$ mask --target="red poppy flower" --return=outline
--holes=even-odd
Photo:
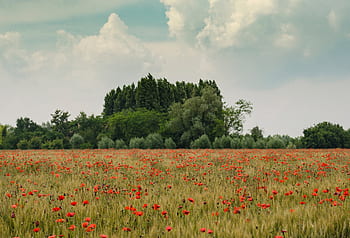
[[[82,225],[83,228],[87,228],[89,224],[88,222],[83,222]]]
[[[189,215],[190,213],[191,212],[187,210],[184,210],[181,212],[185,215]]]
[[[165,229],[169,232],[173,229],[171,226],[167,226]]]
[[[84,200],[83,203],[83,205],[85,205],[89,204],[89,201],[88,200]]]
[[[37,228],[35,228],[34,227],[33,232],[39,232],[41,230],[38,226]]]
[[[76,214],[73,212],[69,212],[65,215],[68,217],[72,217]]]
[[[65,196],[61,195],[59,197],[58,195],[58,200],[64,200],[65,198]]]
[[[71,202],[72,207],[73,206],[76,206],[78,204],[76,203],[78,202],[75,201]]]
[[[200,228],[200,232],[206,232],[206,228]]]
[[[213,232],[213,230],[209,229],[207,231],[208,234],[212,234]]]
[[[101,234],[100,237],[103,238],[108,238],[108,235]]]
[[[59,207],[55,207],[51,209],[53,210],[51,211],[55,212],[61,210],[61,208]]]
[[[74,231],[76,227],[75,225],[70,225],[72,226],[68,227],[69,230]]]
[[[125,231],[131,231],[131,229],[127,227],[123,227],[122,230]]]
[[[192,198],[188,198],[188,201],[192,202],[193,203],[194,203],[194,199]]]

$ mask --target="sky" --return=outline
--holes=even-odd
[[[53,112],[57,109],[68,111],[73,119],[82,111],[88,114],[100,115],[103,109],[104,97],[111,89],[135,82],[150,73],[157,78],[166,78],[169,82],[183,81],[196,82],[200,79],[216,81],[227,104],[232,105],[241,98],[253,103],[253,111],[244,124],[245,132],[258,125],[263,131],[265,136],[277,134],[302,136],[303,130],[323,121],[339,124],[346,129],[350,128],[350,111],[348,105],[350,98],[350,3],[346,0],[331,1],[327,0],[49,0],[0,0],[0,123],[14,126],[19,117],[28,117],[39,124],[49,121]]]

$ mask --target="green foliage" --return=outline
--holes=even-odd
[[[129,148],[132,149],[146,149],[147,147],[145,139],[143,137],[137,138],[139,137],[135,137],[130,139]]]
[[[250,115],[252,111],[253,107],[251,102],[240,99],[235,104],[235,105],[230,107],[228,106],[225,107],[223,113],[224,113],[224,117],[225,129],[226,133],[231,134],[235,134],[237,135],[242,133],[243,129],[243,124],[245,121],[246,116]]]
[[[25,150],[29,148],[29,142],[25,139],[20,140],[17,144],[17,148],[23,150]]]
[[[161,113],[154,111],[150,111],[146,109],[138,109],[134,111],[132,110],[125,110],[121,112],[113,114],[112,116],[107,119],[107,125],[111,138],[116,139],[123,139],[124,141],[128,141],[134,137],[145,137],[150,134],[158,132],[162,124],[165,120],[165,115]]]
[[[303,131],[304,135],[302,139],[303,143],[306,148],[344,148],[348,142],[348,137],[346,131],[341,126],[337,124],[333,124],[329,122],[323,122],[318,124]]]
[[[259,149],[265,149],[266,147],[266,140],[262,138],[260,139],[258,139],[254,144],[254,148]]]
[[[221,97],[217,95],[215,89],[208,87],[202,89],[201,96],[193,97],[187,100],[183,104],[177,103],[173,104],[170,109],[169,116],[170,119],[166,126],[166,130],[169,136],[170,136],[180,143],[180,147],[188,147],[190,142],[204,134],[206,134],[212,141],[216,137],[220,136],[224,134],[224,128]]]
[[[37,136],[35,136],[31,138],[28,143],[28,149],[40,149],[41,147],[41,138]]]
[[[80,149],[82,145],[84,142],[84,138],[80,135],[76,133],[71,137],[70,142],[73,149]]]
[[[110,138],[106,136],[104,136],[104,138],[103,136],[99,142],[98,140],[98,148],[101,149],[107,149],[114,148],[115,145],[113,140]]]
[[[203,135],[197,139],[192,142],[191,144],[191,148],[194,149],[200,149],[211,148],[211,143],[209,137],[205,134]]]
[[[61,149],[65,148],[63,146],[63,140],[61,139],[55,139],[51,141],[47,141],[41,145],[41,148],[44,149]]]
[[[231,141],[231,148],[234,149],[240,149],[242,148],[242,144],[240,138],[238,137],[233,137]]]
[[[250,134],[254,140],[255,141],[259,141],[257,140],[263,139],[263,131],[257,126],[253,127],[250,131]]]
[[[213,145],[213,149],[222,149],[223,148],[222,144],[222,140],[221,137],[216,137],[214,141],[212,147]]]
[[[124,140],[120,139],[117,139],[115,142],[115,148],[118,149],[126,149],[128,148]]]
[[[159,149],[164,148],[164,145],[162,136],[158,133],[152,133],[148,135],[145,140],[146,146],[147,148],[152,149]]]
[[[176,144],[172,138],[166,138],[164,142],[164,145],[166,149],[176,149]]]
[[[286,144],[285,143],[281,137],[277,135],[273,136],[271,136],[267,138],[266,148],[273,149],[279,149],[286,148]]]
[[[149,110],[156,110],[156,111],[160,109],[159,94],[156,81],[151,74],[148,74],[147,77],[141,78],[141,79],[138,83],[138,85],[136,91],[136,104],[137,108],[145,108]]]
[[[242,148],[246,149],[250,149],[254,148],[255,144],[255,142],[253,138],[254,137],[252,137],[249,135],[244,135],[246,136],[242,137],[241,142]]]

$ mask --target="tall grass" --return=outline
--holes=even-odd
[[[65,150],[49,151],[40,150],[36,151],[0,151],[0,195],[2,199],[0,209],[0,237],[136,237],[299,237],[350,237],[350,207],[349,202],[350,166],[350,150]],[[41,228],[36,233],[34,228]]]

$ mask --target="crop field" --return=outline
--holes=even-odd
[[[128,237],[270,237],[274,238],[289,237],[350,237],[350,203],[349,199],[350,175],[350,150],[335,149],[337,150],[53,150],[0,151],[0,194],[1,198],[0,215],[0,237]]]

